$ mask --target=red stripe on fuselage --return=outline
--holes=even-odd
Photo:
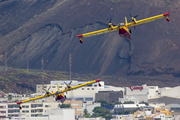
[[[121,37],[125,37],[126,38],[131,39],[131,37],[127,30],[123,29],[125,28],[120,28],[119,30],[119,34]]]

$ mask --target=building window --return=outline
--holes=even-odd
[[[93,101],[93,98],[91,97],[87,97],[89,98],[85,98],[85,101]]]
[[[31,114],[31,117],[36,117],[38,115],[36,114]]]
[[[8,105],[8,108],[14,108],[14,105]]]
[[[91,89],[94,90],[94,88]]]
[[[8,113],[13,113],[13,110],[8,110]]]
[[[49,105],[45,105],[45,107],[52,107]]]
[[[56,88],[56,86],[52,86],[52,88]]]
[[[4,108],[5,110],[6,106],[0,106],[0,108]]]
[[[36,104],[31,104],[31,108],[36,108]]]
[[[84,90],[84,88],[81,89]]]
[[[37,112],[43,112],[43,109],[38,109]]]
[[[6,111],[0,111],[0,113],[6,113]]]
[[[38,111],[36,110],[31,110],[31,113],[36,113]]]
[[[81,98],[76,98],[75,100],[83,101],[85,99]]]
[[[97,87],[97,85],[94,85],[94,87]]]
[[[15,108],[19,108],[19,105],[14,105]]]
[[[89,90],[89,88],[86,89]]]
[[[37,104],[36,107],[43,107],[43,104]]]
[[[19,113],[20,110],[19,109],[15,109],[14,112],[15,113]]]

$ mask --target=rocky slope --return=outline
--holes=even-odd
[[[103,75],[110,74],[120,76],[132,75],[145,76],[160,76],[169,75],[171,80],[180,75],[180,68],[178,63],[180,62],[179,48],[180,42],[180,28],[179,16],[180,8],[179,9],[180,2],[177,0],[170,0],[166,1],[162,0],[157,1],[157,0],[148,1],[140,0],[90,0],[80,0],[82,1],[74,0],[38,0],[24,1],[20,0],[4,1],[0,0],[0,54],[1,52],[0,61],[2,66],[4,63],[6,54],[7,62],[8,66],[19,68],[26,68],[28,62],[31,69],[41,69],[41,59],[44,58],[44,69],[55,70],[69,71],[69,53],[72,53],[72,71],[78,73],[93,73]],[[132,29],[131,41],[120,37],[117,32],[107,34],[89,38],[85,38],[83,44],[80,44],[75,34],[80,34],[104,28],[106,28],[110,17],[115,25],[120,22],[124,22],[125,15],[129,18],[128,14],[139,15],[137,20],[156,15],[168,12],[169,8],[171,11],[170,21],[169,23],[164,19],[159,20],[136,27],[136,30]]]

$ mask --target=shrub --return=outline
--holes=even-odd
[[[33,80],[31,79],[27,80],[31,83],[33,83]]]

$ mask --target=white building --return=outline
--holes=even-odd
[[[159,94],[157,95],[162,96],[175,97],[180,98],[180,93],[179,95],[180,91],[180,86],[176,86],[178,87],[172,87],[174,88],[168,87],[160,88],[158,91]]]
[[[89,104],[89,103],[83,103],[83,112],[84,112],[85,109],[87,109],[88,113],[92,115],[93,112],[93,110],[95,107],[101,107],[101,103],[92,103],[92,104]],[[84,113],[83,113],[84,114]]]
[[[125,87],[125,93],[124,98],[119,98],[119,101],[124,101],[122,102],[129,101],[135,101],[133,102],[138,103],[142,101],[147,102],[148,100],[149,99],[158,95],[158,86],[148,86],[145,84],[146,85],[138,86],[133,86],[132,88],[130,87]],[[134,88],[136,89],[131,89]]]
[[[1,113],[0,114],[1,118],[9,117],[10,118],[15,118],[13,119],[19,118],[20,115],[22,119],[25,119],[27,117],[34,117],[44,115],[44,114],[46,111],[46,110],[54,108],[59,108],[59,103],[55,102],[35,102],[37,103],[30,102],[24,103],[23,102],[21,111],[19,108],[19,104],[18,106],[17,104],[13,102],[14,103],[1,103],[0,106],[1,108],[0,109]]]
[[[77,120],[105,120],[107,119],[100,117],[96,117],[98,118],[80,118]]]
[[[26,117],[25,120],[75,120],[75,113],[74,109],[49,109],[48,111],[47,109],[44,116],[36,117]]]
[[[114,106],[114,113],[117,114],[118,112],[130,110],[136,110],[138,108],[146,106],[145,104],[118,104]]]
[[[83,112],[83,106],[82,108],[83,104],[82,101],[68,100],[67,100],[63,103],[66,104],[70,104],[71,108],[75,110],[75,118],[80,118],[78,117],[82,116]]]
[[[124,87],[116,87],[108,85],[104,85],[104,87],[99,88],[99,91],[124,91],[125,90]]]
[[[0,118],[4,118],[8,117],[8,108],[7,110],[8,107],[6,103],[0,103]]]

